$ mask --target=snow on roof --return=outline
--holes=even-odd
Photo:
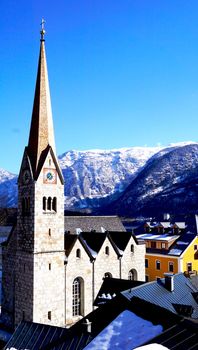
[[[177,249],[171,249],[168,253],[168,255],[180,255],[181,254],[183,250]]]
[[[104,330],[85,347],[85,350],[106,350],[110,349],[123,350],[130,350],[142,344],[143,344],[157,335],[161,334],[164,328],[160,325],[154,325],[149,321],[143,319],[138,316],[132,312],[126,310],[119,314],[117,318],[112,321]]]
[[[152,240],[166,241],[170,241],[175,240],[181,236],[178,235],[176,236],[175,234],[173,237],[173,235],[163,234],[159,235],[158,233],[158,235],[148,234],[142,234],[140,235],[136,235],[136,238],[139,239]]]
[[[189,242],[177,241],[177,245],[189,245]]]
[[[183,229],[187,226],[186,225],[185,222],[175,222],[174,225],[176,225],[178,228]]]
[[[82,241],[83,239],[84,244],[91,254],[93,258],[96,258],[97,256],[97,252],[96,252],[91,248],[90,247],[87,243],[86,240],[81,237]]]
[[[159,224],[163,226],[165,228],[171,227],[170,226],[170,222],[160,222]]]
[[[133,349],[136,350],[167,350],[165,349],[169,350],[168,348],[163,346],[163,345],[155,343],[151,344],[150,344]]]

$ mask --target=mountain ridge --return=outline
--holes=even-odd
[[[176,191],[176,187],[189,185],[185,181],[191,181],[191,188],[197,174],[195,170],[198,165],[198,143],[189,141],[180,143],[172,144],[166,147],[136,147],[107,150],[94,150],[80,151],[74,150],[68,151],[60,155],[59,160],[65,181],[65,207],[70,210],[79,210],[88,208],[92,210],[96,210],[102,207],[104,212],[109,212],[108,204],[115,213],[129,215],[130,211],[127,206],[131,207],[131,201],[133,201],[133,209],[130,213],[136,215],[142,212],[147,212],[146,207],[155,208],[155,202],[163,201],[159,195],[163,194],[164,198],[171,197],[171,192]],[[10,173],[4,169],[0,169],[0,206],[9,207],[17,206],[17,175]],[[125,213],[119,209],[119,203],[123,202],[121,206]],[[196,196],[194,188],[193,198]],[[171,166],[167,167],[170,162]]]

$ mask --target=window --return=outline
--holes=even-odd
[[[187,271],[190,272],[192,271],[192,263],[187,263]]]
[[[52,210],[57,211],[57,199],[58,198],[54,197],[52,203]]]
[[[51,159],[49,159],[49,166],[51,166]]]
[[[83,317],[83,291],[84,283],[82,279],[81,278],[77,278],[73,281],[72,290],[72,315],[74,316],[78,316],[82,315]]]
[[[166,244],[165,243],[161,243],[161,248],[164,249],[166,248]]]
[[[48,311],[48,320],[51,320],[51,311]]]
[[[160,261],[158,260],[156,260],[156,269],[159,270],[160,270]]]
[[[145,275],[145,281],[148,282],[149,282],[149,276],[147,275]]]
[[[131,248],[131,253],[134,253],[134,245],[132,243]]]
[[[145,268],[148,268],[148,259],[145,259]]]
[[[107,245],[105,248],[105,254],[108,255],[109,255],[109,247]]]
[[[46,197],[43,197],[43,210],[46,211],[46,201],[47,201]]]
[[[151,248],[156,248],[156,242],[155,241],[151,241]]]
[[[134,269],[133,269],[129,271],[128,276],[128,280],[137,280],[137,271]]]
[[[173,262],[169,262],[169,272],[174,272],[174,263]]]
[[[197,250],[197,245],[194,245],[194,250]]]
[[[47,211],[46,210],[50,211],[52,210],[56,212],[57,210],[57,198],[55,197],[52,199],[51,197],[45,198],[47,197],[43,197],[43,211]]]
[[[81,251],[82,250],[78,249],[76,251],[76,258],[81,258]]]
[[[48,234],[50,238],[51,236],[51,229],[49,227]]]
[[[51,270],[51,263],[49,263],[49,270]]]
[[[52,198],[50,197],[48,197],[47,202],[47,210],[50,210],[51,211]]]

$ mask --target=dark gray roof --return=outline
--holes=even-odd
[[[64,246],[65,248],[66,256],[70,256],[69,255],[78,237],[77,235],[65,234],[64,239]]]
[[[122,292],[122,295],[128,299],[128,300],[132,300],[133,297],[137,297],[141,299],[149,302],[159,306],[165,308],[174,313],[176,313],[175,309],[174,304],[178,304],[186,306],[188,305],[193,307],[192,318],[198,319],[198,305],[195,299],[192,294],[193,293],[198,292],[198,289],[192,285],[189,279],[185,277],[182,273],[174,275],[174,291],[172,292],[165,288],[165,279],[160,279],[156,281],[150,282],[138,287]]]
[[[180,322],[172,326],[168,329],[159,335],[143,345],[156,343],[164,346],[171,350],[173,349],[176,350],[197,350],[198,348],[198,325],[191,321],[187,320],[181,320]]]
[[[90,333],[83,331],[81,326],[80,330],[75,325],[70,329],[41,324],[24,321],[22,321],[5,347],[5,350],[13,348],[17,350],[25,349],[36,350],[45,350],[49,349],[54,350],[79,350],[84,348],[92,338]]]
[[[186,249],[189,245],[194,239],[197,235],[197,233],[194,233],[189,231],[180,235],[180,236],[173,244],[170,248],[168,254],[169,255],[173,255],[180,256]]]
[[[128,232],[121,234],[121,232],[109,232],[108,237],[109,235],[110,240],[115,247],[115,249],[119,255],[123,255],[122,254],[126,247],[128,243],[132,236],[132,233]],[[133,236],[136,243],[137,243],[136,237],[134,236]]]
[[[82,232],[79,236],[79,238],[82,243],[87,251],[88,251],[89,255],[93,257],[94,258],[96,258],[96,256],[100,250],[107,236],[107,232],[104,233],[100,232]]]
[[[147,283],[145,282],[132,280],[128,280],[113,278],[106,277],[103,281],[102,285],[94,302],[94,305],[97,306],[104,304],[110,301],[115,297],[121,292],[130,288],[134,288],[135,287]]]
[[[80,229],[85,232],[95,231],[99,232],[110,231],[126,231],[119,217],[117,216],[65,216],[65,231],[69,231],[73,234],[77,233],[75,229]]]
[[[136,244],[139,244],[133,234],[125,231],[124,233],[123,231],[117,232],[110,232],[106,231],[104,232],[79,232],[79,234],[75,234],[65,233],[65,245],[66,255],[69,256],[77,239],[79,240],[84,248],[91,259],[95,259],[101,248],[106,238],[108,238],[110,241],[115,251],[118,256],[122,256],[123,253],[132,235]]]

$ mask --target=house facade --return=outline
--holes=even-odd
[[[145,230],[150,233],[137,234],[135,238],[145,240],[146,248],[145,265],[146,281],[152,281],[158,278],[162,278],[166,272],[175,273],[183,272],[187,275],[192,274],[197,274],[198,270],[198,242],[197,229],[192,231],[188,229],[184,223],[178,223],[162,225],[161,223],[158,225],[149,225],[146,222]],[[163,228],[163,232],[159,230]]]

